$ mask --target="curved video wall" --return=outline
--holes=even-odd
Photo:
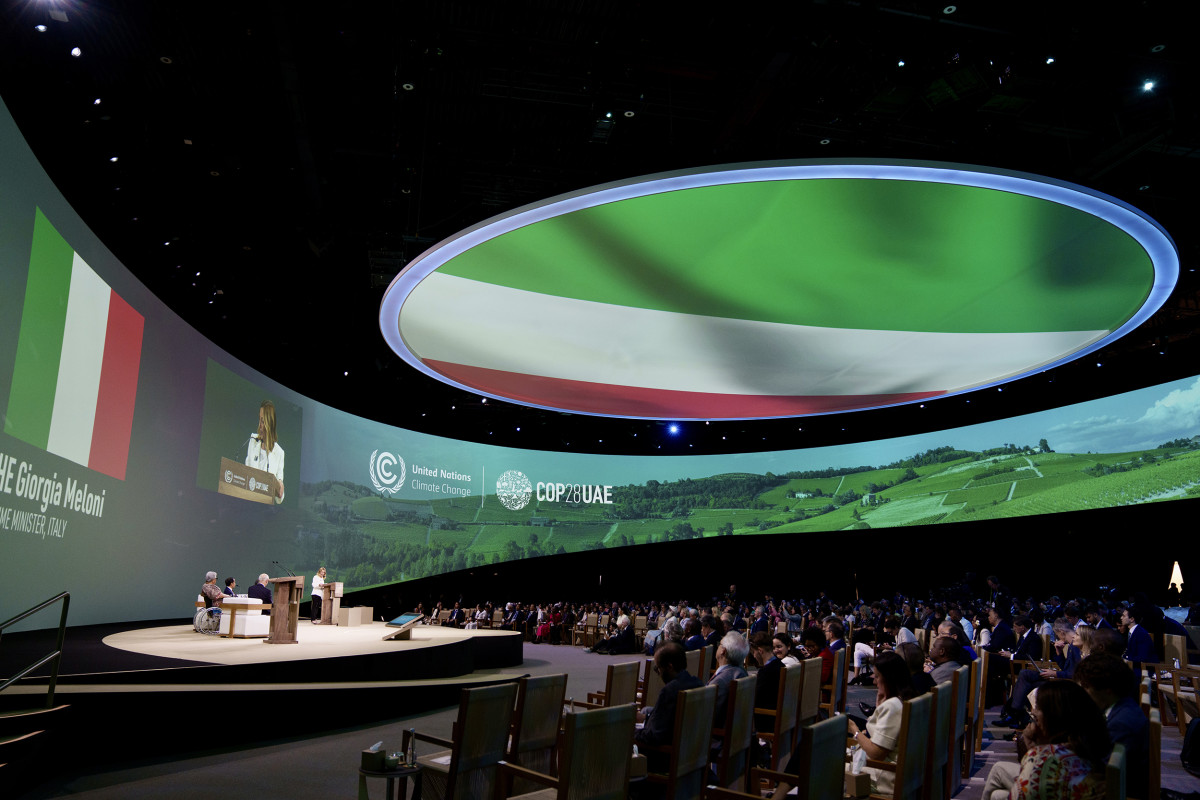
[[[0,548],[6,584],[0,598],[5,619],[65,589],[72,592],[71,624],[188,616],[207,569],[247,586],[262,572],[311,574],[319,564],[354,589],[537,556],[722,536],[840,531],[964,522],[1187,498],[1200,490],[1200,377],[1020,417],[926,434],[806,450],[686,457],[640,457],[525,451],[420,434],[362,419],[307,399],[253,371],[203,338],[136,281],[69,207],[32,155],[4,106],[0,107],[0,411]],[[259,421],[265,399],[275,420]]]

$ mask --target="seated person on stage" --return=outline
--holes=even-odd
[[[217,584],[217,573],[212,571],[206,572],[205,582],[201,590],[201,594],[204,599],[206,607],[219,606],[227,596]]]
[[[1113,744],[1122,743],[1126,749],[1127,763],[1126,782],[1127,794],[1131,797],[1147,797],[1149,778],[1149,724],[1136,699],[1138,685],[1133,672],[1122,659],[1113,654],[1091,654],[1079,663],[1074,673],[1074,679],[1088,694],[1104,713],[1108,732]]]
[[[587,652],[591,652],[607,654],[624,654],[636,652],[636,641],[629,617],[623,613],[617,620],[617,630],[610,636],[599,642],[594,648]]]
[[[232,577],[228,577],[225,582],[224,594],[228,596],[236,596],[236,579]]]
[[[676,710],[678,694],[683,691],[704,686],[699,679],[687,671],[686,652],[679,643],[669,642],[659,648],[654,657],[654,669],[659,672],[664,684],[653,706],[638,713],[644,720],[644,726],[635,732],[634,743],[640,745],[672,745],[674,738]],[[669,754],[647,751],[648,771],[663,773],[669,767]],[[646,782],[644,788],[650,796],[662,794],[663,788]]]
[[[272,602],[272,594],[270,589],[267,585],[269,577],[265,572],[258,576],[257,582],[251,586],[247,593],[250,598],[260,599],[265,607],[262,613],[269,613],[269,607]]]

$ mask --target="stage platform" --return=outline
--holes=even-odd
[[[236,722],[239,730],[264,739],[348,727],[431,710],[456,703],[461,689],[515,680],[522,676],[523,638],[520,633],[416,626],[410,640],[384,641],[395,630],[379,623],[345,627],[301,623],[296,644],[272,645],[261,639],[236,639],[196,633],[191,625],[173,624],[142,627],[126,624],[68,629],[54,703],[71,705],[66,746],[109,749],[94,733],[118,720],[123,730],[155,732],[138,745],[146,751],[174,751],[217,722]],[[0,674],[8,676],[53,649],[53,634],[41,631],[4,636]],[[48,671],[26,679],[0,693],[0,712],[45,704]],[[245,726],[249,719],[270,720],[270,725]]]

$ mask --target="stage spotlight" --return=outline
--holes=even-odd
[[[819,144],[823,145],[827,145],[831,143],[831,139],[826,138],[819,141]]]
[[[673,435],[677,435],[679,432],[679,425],[672,423],[668,428],[668,432]]]
[[[1145,81],[1142,86],[1142,90],[1145,92],[1149,92],[1153,90],[1155,86],[1155,81]]]
[[[1165,49],[1165,45],[1159,44],[1150,48],[1151,52],[1156,53],[1161,52]]]
[[[1052,57],[1048,57],[1045,62],[1048,65],[1054,64],[1056,60]]]
[[[635,116],[635,112],[631,110],[628,110],[624,112],[624,116],[627,118],[631,118]]]
[[[906,63],[902,60],[901,60],[897,62],[897,66],[900,67],[904,67]]]
[[[73,57],[79,57],[83,54],[79,47],[74,47],[70,52]]]
[[[117,156],[114,156],[109,158],[110,162],[115,163],[119,160]]]
[[[607,119],[611,119],[613,115],[611,111],[607,112],[606,111],[605,118]]]
[[[35,25],[35,30],[41,33],[45,33],[48,29],[47,26],[43,24]]]
[[[944,7],[942,11],[943,14],[948,15],[955,13],[957,10],[957,5],[949,5]]]
[[[407,91],[411,91],[415,89],[415,85],[411,83],[404,83],[401,88]]]
[[[101,103],[101,98],[97,98],[93,100],[93,105],[100,105]]]

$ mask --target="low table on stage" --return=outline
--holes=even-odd
[[[244,597],[226,597],[221,604],[222,613],[219,629],[221,637],[244,638],[262,638],[268,636],[268,627],[270,618],[262,615],[263,602],[259,599]]]
[[[299,609],[304,581],[304,576],[270,578],[269,581],[274,586],[272,608],[270,619],[270,634],[265,641],[269,643],[297,643]]]

